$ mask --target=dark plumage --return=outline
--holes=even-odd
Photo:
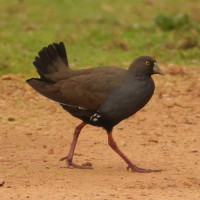
[[[128,70],[123,69],[116,67],[98,67],[89,69],[75,70],[71,70],[68,65],[68,60],[64,44],[61,41],[59,44],[55,43],[43,48],[39,53],[39,57],[36,57],[33,63],[36,68],[40,78],[34,78],[27,80],[28,84],[32,86],[36,91],[48,98],[57,102],[69,113],[83,121],[75,130],[74,137],[70,151],[67,157],[60,160],[66,159],[68,167],[91,168],[88,166],[80,166],[73,163],[72,160],[77,140],[81,130],[86,124],[102,127],[108,132],[108,143],[124,160],[133,171],[142,172],[156,172],[161,170],[142,169],[138,167],[125,156],[117,146],[112,137],[112,128],[121,121],[129,117],[145,106],[152,96],[155,88],[151,75],[156,73],[163,74],[156,61],[152,58],[148,56],[142,56],[136,59],[130,66]]]

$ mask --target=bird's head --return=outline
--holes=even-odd
[[[128,70],[131,73],[137,73],[143,75],[152,76],[150,75],[157,74],[164,75],[164,73],[160,68],[158,65],[156,60],[149,56],[141,56],[137,58],[136,58],[131,64]]]

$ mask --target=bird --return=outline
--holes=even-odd
[[[141,173],[158,172],[163,171],[160,169],[147,169],[139,167],[130,160],[122,151],[118,146],[113,137],[113,128],[123,120],[133,115],[147,104],[151,98],[154,92],[155,86],[154,82],[151,76],[154,74],[164,75],[156,60],[149,56],[141,56],[135,59],[130,65],[128,69],[124,69],[119,67],[109,66],[101,66],[84,69],[74,70],[69,68],[67,53],[63,42],[56,42],[48,45],[40,50],[33,63],[40,77],[38,78],[31,78],[25,81],[33,88],[42,95],[56,102],[62,106],[62,108],[73,116],[81,120],[81,122],[75,129],[70,149],[68,155],[60,160],[65,160],[68,168],[93,169],[92,163],[88,164],[79,165],[73,162],[73,158],[75,149],[79,135],[83,127],[88,124],[94,126],[101,127],[106,130],[108,138],[108,144],[126,163],[128,165],[127,169],[132,171]]]

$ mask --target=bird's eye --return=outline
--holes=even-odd
[[[146,61],[146,66],[149,66],[150,64],[150,62],[148,61]]]

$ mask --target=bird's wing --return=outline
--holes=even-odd
[[[118,69],[120,70],[116,70],[111,73],[105,70],[101,72],[97,73],[86,74],[69,78],[64,80],[59,81],[55,84],[51,84],[41,81],[38,79],[29,79],[27,82],[37,91],[48,98],[63,104],[81,107],[90,110],[94,110],[98,109],[101,104],[102,104],[112,91],[121,86],[125,78],[127,70]]]

